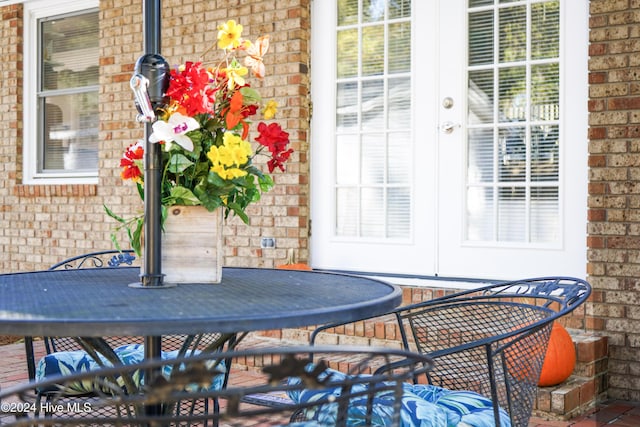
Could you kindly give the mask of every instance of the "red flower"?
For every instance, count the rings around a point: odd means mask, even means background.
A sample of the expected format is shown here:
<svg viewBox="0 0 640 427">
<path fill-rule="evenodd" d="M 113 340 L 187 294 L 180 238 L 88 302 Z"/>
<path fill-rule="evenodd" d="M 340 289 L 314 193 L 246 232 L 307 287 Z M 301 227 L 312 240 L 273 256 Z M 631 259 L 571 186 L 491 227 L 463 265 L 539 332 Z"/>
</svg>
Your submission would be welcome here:
<svg viewBox="0 0 640 427">
<path fill-rule="evenodd" d="M 142 178 L 142 173 L 139 168 L 136 161 L 142 161 L 144 154 L 144 149 L 142 143 L 139 142 L 128 147 L 120 161 L 120 165 L 123 169 L 121 173 L 122 180 L 130 179 L 139 183 Z"/>
<path fill-rule="evenodd" d="M 289 144 L 289 134 L 283 130 L 278 123 L 272 123 L 267 126 L 264 122 L 260 122 L 257 129 L 260 134 L 256 139 L 260 144 L 267 147 L 271 153 L 272 157 L 267 163 L 270 173 L 277 167 L 282 171 L 284 171 L 284 167 L 283 163 L 287 161 L 293 152 L 292 148 L 287 149 L 287 145 Z"/>
<path fill-rule="evenodd" d="M 208 113 L 212 112 L 215 99 L 215 89 L 209 85 L 210 77 L 209 73 L 201 67 L 201 63 L 186 62 L 183 71 L 171 70 L 171 78 L 169 87 L 166 94 L 181 107 L 185 109 L 186 115 L 193 117 L 198 114 Z"/>
</svg>

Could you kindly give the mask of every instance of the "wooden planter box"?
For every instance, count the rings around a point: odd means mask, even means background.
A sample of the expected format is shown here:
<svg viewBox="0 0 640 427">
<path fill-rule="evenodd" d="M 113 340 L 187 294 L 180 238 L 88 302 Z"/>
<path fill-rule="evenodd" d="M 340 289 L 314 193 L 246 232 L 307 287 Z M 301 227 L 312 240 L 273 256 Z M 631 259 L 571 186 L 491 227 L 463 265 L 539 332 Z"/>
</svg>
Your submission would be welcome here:
<svg viewBox="0 0 640 427">
<path fill-rule="evenodd" d="M 222 229 L 223 213 L 221 208 L 211 213 L 201 206 L 170 206 L 161 239 L 162 254 L 161 259 L 161 270 L 164 275 L 164 284 L 196 283 L 213 284 L 221 282 L 223 257 L 222 236 Z"/>
</svg>

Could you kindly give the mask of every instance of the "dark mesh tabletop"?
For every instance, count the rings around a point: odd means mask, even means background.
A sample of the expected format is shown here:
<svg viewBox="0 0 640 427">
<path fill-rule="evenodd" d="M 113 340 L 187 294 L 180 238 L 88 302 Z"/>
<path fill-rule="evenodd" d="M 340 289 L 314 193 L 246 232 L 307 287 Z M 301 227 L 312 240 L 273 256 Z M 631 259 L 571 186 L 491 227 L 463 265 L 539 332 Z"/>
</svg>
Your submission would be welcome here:
<svg viewBox="0 0 640 427">
<path fill-rule="evenodd" d="M 132 288 L 127 285 L 138 281 L 139 268 L 102 268 L 24 273 L 0 275 L 0 333 L 15 335 L 65 335 L 69 336 L 150 335 L 213 332 L 230 332 L 273 329 L 352 320 L 384 313 L 394 308 L 401 303 L 401 290 L 395 286 L 377 280 L 354 276 L 316 272 L 262 269 L 224 268 L 222 284 L 181 284 L 174 288 L 146 289 Z"/>
</svg>

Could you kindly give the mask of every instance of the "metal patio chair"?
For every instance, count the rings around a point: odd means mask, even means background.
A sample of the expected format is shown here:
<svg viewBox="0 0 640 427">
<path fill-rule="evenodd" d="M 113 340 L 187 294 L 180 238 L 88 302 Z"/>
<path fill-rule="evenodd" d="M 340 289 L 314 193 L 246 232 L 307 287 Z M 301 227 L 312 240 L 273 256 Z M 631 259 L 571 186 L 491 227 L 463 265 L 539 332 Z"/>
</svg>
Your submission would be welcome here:
<svg viewBox="0 0 640 427">
<path fill-rule="evenodd" d="M 427 375 L 427 383 L 452 390 L 469 390 L 491 398 L 496 426 L 527 427 L 530 416 L 553 322 L 571 312 L 586 301 L 591 291 L 590 285 L 584 280 L 566 277 L 547 277 L 500 283 L 398 308 L 391 313 L 397 320 L 404 348 L 415 350 L 434 359 L 434 367 Z M 324 332 L 342 324 L 333 324 L 320 327 L 313 332 L 311 338 L 312 343 Z M 500 410 L 508 412 L 508 421 L 500 417 Z"/>
<path fill-rule="evenodd" d="M 25 337 L 25 347 L 29 380 L 34 381 L 49 377 L 61 370 L 65 371 L 79 369 L 94 369 L 104 364 L 133 363 L 141 361 L 144 356 L 144 337 L 106 337 L 102 340 L 82 337 L 58 337 L 46 336 L 41 338 L 44 342 L 46 354 L 39 362 L 38 368 L 34 357 L 33 337 Z M 168 358 L 173 358 L 192 355 L 202 351 L 226 347 L 235 345 L 235 334 L 208 333 L 195 336 L 180 335 L 162 336 L 162 354 Z M 92 268 L 116 268 L 134 265 L 136 258 L 132 250 L 106 250 L 79 255 L 64 260 L 51 266 L 48 270 L 70 270 Z M 51 398 L 51 390 L 39 388 L 37 393 L 48 402 Z M 94 395 L 90 389 L 84 393 L 78 387 L 74 392 L 75 397 L 83 396 L 88 397 Z M 208 411 L 207 402 L 203 401 L 202 411 Z M 222 386 L 227 383 L 225 376 Z"/>
<path fill-rule="evenodd" d="M 34 410 L 33 384 L 27 384 L 0 391 L 0 400 L 5 404 L 1 407 L 12 409 L 11 414 L 0 414 L 0 423 L 9 426 L 114 425 L 145 426 L 221 424 L 225 426 L 270 425 L 287 425 L 292 420 L 296 426 L 340 426 L 355 425 L 378 426 L 399 426 L 405 388 L 415 375 L 423 375 L 432 367 L 431 358 L 402 350 L 365 347 L 319 347 L 303 346 L 293 348 L 259 349 L 204 354 L 167 361 L 147 361 L 133 365 L 124 365 L 62 377 L 54 378 L 35 384 L 39 388 L 56 388 L 49 405 L 56 410 L 46 412 Z M 228 387 L 220 389 L 211 386 L 217 377 L 225 373 L 219 362 L 223 359 L 241 363 L 249 358 L 264 360 L 265 365 L 250 386 L 245 379 L 234 385 L 232 373 Z M 243 403 L 243 397 L 262 393 L 277 393 L 293 400 L 293 404 L 268 407 Z M 68 403 L 66 397 L 79 383 L 90 385 L 95 390 L 93 399 Z M 198 413 L 190 410 L 193 402 L 204 399 L 221 401 L 219 413 Z M 336 357 L 358 357 L 358 362 L 342 366 L 342 371 L 332 368 L 332 360 Z M 143 380 L 132 386 L 131 378 L 142 376 Z M 144 380 L 150 375 L 154 375 L 151 381 Z"/>
</svg>

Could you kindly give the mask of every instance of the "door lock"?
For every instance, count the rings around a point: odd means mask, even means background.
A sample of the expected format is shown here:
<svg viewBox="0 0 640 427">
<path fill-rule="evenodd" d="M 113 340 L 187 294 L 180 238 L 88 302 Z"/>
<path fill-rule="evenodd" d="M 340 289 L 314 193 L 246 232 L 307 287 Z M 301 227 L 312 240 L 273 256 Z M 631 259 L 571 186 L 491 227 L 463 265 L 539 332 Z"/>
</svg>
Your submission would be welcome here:
<svg viewBox="0 0 640 427">
<path fill-rule="evenodd" d="M 449 121 L 445 121 L 447 122 L 442 123 L 440 127 L 440 129 L 443 133 L 447 134 L 451 134 L 454 130 L 461 127 L 460 123 L 456 123 Z"/>
<path fill-rule="evenodd" d="M 442 102 L 442 106 L 446 109 L 450 109 L 452 108 L 454 104 L 454 100 L 450 97 L 445 97 Z"/>
</svg>

